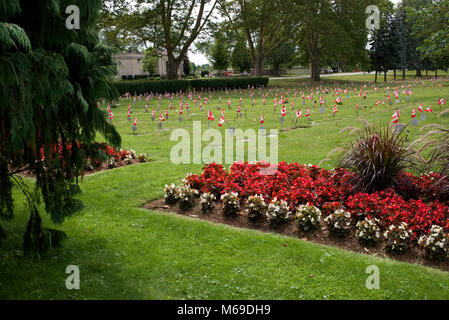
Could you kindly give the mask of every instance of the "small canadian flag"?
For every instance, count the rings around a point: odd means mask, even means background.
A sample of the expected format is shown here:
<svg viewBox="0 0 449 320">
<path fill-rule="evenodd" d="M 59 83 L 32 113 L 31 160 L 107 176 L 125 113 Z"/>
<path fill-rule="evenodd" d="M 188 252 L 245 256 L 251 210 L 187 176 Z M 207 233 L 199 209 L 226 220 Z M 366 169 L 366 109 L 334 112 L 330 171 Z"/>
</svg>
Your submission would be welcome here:
<svg viewBox="0 0 449 320">
<path fill-rule="evenodd" d="M 180 113 L 181 116 L 183 113 L 183 108 L 181 104 L 180 110 L 179 114 Z"/>
<path fill-rule="evenodd" d="M 208 120 L 214 120 L 214 117 L 210 109 L 209 108 L 208 115 Z"/>
<path fill-rule="evenodd" d="M 446 104 L 446 102 L 445 98 L 441 99 L 440 99 L 438 103 L 439 105 Z"/>
<path fill-rule="evenodd" d="M 338 111 L 336 104 L 333 108 L 333 112 L 335 115 Z"/>
<path fill-rule="evenodd" d="M 224 122 L 225 124 L 225 120 L 224 116 L 222 116 L 219 121 L 219 126 L 221 127 Z"/>
<path fill-rule="evenodd" d="M 424 111 L 422 104 L 423 103 L 421 103 L 418 108 L 419 111 L 422 112 Z"/>
<path fill-rule="evenodd" d="M 264 118 L 263 114 L 261 114 L 260 123 L 260 124 L 264 124 Z"/>
<path fill-rule="evenodd" d="M 167 117 L 169 114 L 169 112 L 167 108 L 165 111 L 165 116 Z"/>
<path fill-rule="evenodd" d="M 299 109 L 296 114 L 296 117 L 299 118 L 302 116 L 302 112 L 301 109 Z"/>
<path fill-rule="evenodd" d="M 309 117 L 310 113 L 310 111 L 311 110 L 307 109 L 305 115 L 305 117 Z"/>
<path fill-rule="evenodd" d="M 109 119 L 112 120 L 113 120 L 114 116 L 111 110 L 109 113 Z"/>
<path fill-rule="evenodd" d="M 241 112 L 241 108 L 239 104 L 237 111 L 239 114 Z"/>
<path fill-rule="evenodd" d="M 339 97 L 334 101 L 337 103 L 341 103 L 342 101 L 341 97 Z"/>
<path fill-rule="evenodd" d="M 355 107 L 355 109 L 358 109 L 359 108 L 359 104 L 358 103 Z"/>
<path fill-rule="evenodd" d="M 136 127 L 137 125 L 137 117 L 136 119 L 135 117 L 133 126 Z"/>
<path fill-rule="evenodd" d="M 156 115 L 156 113 L 154 109 L 152 111 L 152 116 L 155 117 Z"/>
<path fill-rule="evenodd" d="M 392 115 L 393 123 L 398 123 L 399 121 L 399 111 L 397 111 Z"/>
<path fill-rule="evenodd" d="M 159 116 L 160 121 L 164 122 L 165 120 L 164 115 L 163 117 L 162 112 Z"/>
<path fill-rule="evenodd" d="M 411 118 L 415 118 L 416 116 L 416 109 L 413 109 L 412 112 Z"/>
<path fill-rule="evenodd" d="M 281 114 L 283 118 L 284 117 L 286 116 L 286 109 L 285 105 L 284 105 L 281 110 Z"/>
<path fill-rule="evenodd" d="M 429 107 L 424 110 L 427 112 L 432 113 L 433 111 L 431 107 Z"/>
</svg>

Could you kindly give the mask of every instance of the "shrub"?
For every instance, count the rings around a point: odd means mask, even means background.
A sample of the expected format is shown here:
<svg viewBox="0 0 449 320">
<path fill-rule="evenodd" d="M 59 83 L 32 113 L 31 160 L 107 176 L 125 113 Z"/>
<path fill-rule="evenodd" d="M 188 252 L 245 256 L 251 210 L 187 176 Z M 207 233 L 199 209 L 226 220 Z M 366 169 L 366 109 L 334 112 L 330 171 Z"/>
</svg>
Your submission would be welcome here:
<svg viewBox="0 0 449 320">
<path fill-rule="evenodd" d="M 178 191 L 177 197 L 180 202 L 179 204 L 181 209 L 183 210 L 187 210 L 191 208 L 195 205 L 195 197 L 199 194 L 197 190 L 191 188 L 188 186 L 184 185 L 179 187 L 177 191 Z"/>
<path fill-rule="evenodd" d="M 351 216 L 350 212 L 346 211 L 342 209 L 337 209 L 336 211 L 327 216 L 324 220 L 328 227 L 329 232 L 340 237 L 346 237 L 350 230 Z"/>
<path fill-rule="evenodd" d="M 291 213 L 289 206 L 286 201 L 282 200 L 278 201 L 275 197 L 270 203 L 268 207 L 268 210 L 266 214 L 271 223 L 278 224 L 288 221 L 290 217 Z"/>
<path fill-rule="evenodd" d="M 107 161 L 107 164 L 109 168 L 114 168 L 116 163 L 116 159 L 113 157 L 109 157 Z"/>
<path fill-rule="evenodd" d="M 140 162 L 147 162 L 148 160 L 148 158 L 146 154 L 145 153 L 143 154 L 139 154 L 138 159 Z"/>
<path fill-rule="evenodd" d="M 92 162 L 92 161 L 89 156 L 86 160 L 84 168 L 86 169 L 84 170 L 91 171 L 94 169 Z"/>
<path fill-rule="evenodd" d="M 239 193 L 232 192 L 228 193 L 224 193 L 221 197 L 222 202 L 223 200 L 223 213 L 226 215 L 230 216 L 234 216 L 238 214 L 240 209 L 240 200 L 238 194 Z"/>
<path fill-rule="evenodd" d="M 171 93 L 181 91 L 185 92 L 191 89 L 200 90 L 213 89 L 218 90 L 222 89 L 247 88 L 248 86 L 261 87 L 266 87 L 270 79 L 267 77 L 231 77 L 220 79 L 215 78 L 211 79 L 207 78 L 203 79 L 183 80 L 146 80 L 122 81 L 114 81 L 113 83 L 120 94 L 130 93 L 140 95 L 138 94 L 158 93 L 162 94 L 166 93 Z"/>
<path fill-rule="evenodd" d="M 321 217 L 321 211 L 316 207 L 307 203 L 306 205 L 301 205 L 297 208 L 295 217 L 299 228 L 305 231 L 319 228 Z"/>
<path fill-rule="evenodd" d="M 247 201 L 247 207 L 246 212 L 248 216 L 249 219 L 254 221 L 263 216 L 264 216 L 267 210 L 267 206 L 262 195 L 253 195 L 255 196 L 250 196 Z"/>
<path fill-rule="evenodd" d="M 339 164 L 340 167 L 348 169 L 355 174 L 350 183 L 355 191 L 372 193 L 370 192 L 380 191 L 393 186 L 399 173 L 408 169 L 414 167 L 414 152 L 409 150 L 405 145 L 406 139 L 403 134 L 404 130 L 399 133 L 394 133 L 388 128 L 382 130 L 373 126 L 368 126 L 354 139 L 344 148 L 345 150 Z"/>
<path fill-rule="evenodd" d="M 381 231 L 378 225 L 379 220 L 375 218 L 371 218 L 367 217 L 362 221 L 358 221 L 357 226 L 356 235 L 360 242 L 364 244 L 371 245 L 381 240 Z"/>
<path fill-rule="evenodd" d="M 431 226 L 429 234 L 423 236 L 419 239 L 418 244 L 424 249 L 425 255 L 428 259 L 437 260 L 444 260 L 447 258 L 449 247 L 449 234 L 445 233 L 443 227 L 436 225 Z"/>
<path fill-rule="evenodd" d="M 211 211 L 213 207 L 213 203 L 216 199 L 215 195 L 205 192 L 207 193 L 202 193 L 200 198 L 201 208 L 203 212 L 207 212 Z"/>
<path fill-rule="evenodd" d="M 126 155 L 126 156 L 124 160 L 127 165 L 129 165 L 133 163 L 133 156 L 132 158 L 131 154 L 130 154 Z"/>
<path fill-rule="evenodd" d="M 432 185 L 432 189 L 434 190 L 434 198 L 443 201 L 449 201 L 449 130 L 445 129 L 441 129 L 436 133 L 439 133 L 438 137 L 432 139 L 429 143 L 433 145 L 434 140 L 437 144 L 434 147 L 431 152 L 429 161 L 427 163 L 427 168 L 435 171 L 439 173 L 440 178 L 435 181 Z"/>
<path fill-rule="evenodd" d="M 177 202 L 178 200 L 178 187 L 176 187 L 173 183 L 170 185 L 165 185 L 164 190 L 164 198 L 166 203 L 169 204 L 173 204 Z"/>
<path fill-rule="evenodd" d="M 386 251 L 394 253 L 401 253 L 407 251 L 410 247 L 410 241 L 411 233 L 408 229 L 408 225 L 406 223 L 402 223 L 399 225 L 392 225 L 384 232 L 384 236 L 387 242 L 386 247 Z"/>
</svg>

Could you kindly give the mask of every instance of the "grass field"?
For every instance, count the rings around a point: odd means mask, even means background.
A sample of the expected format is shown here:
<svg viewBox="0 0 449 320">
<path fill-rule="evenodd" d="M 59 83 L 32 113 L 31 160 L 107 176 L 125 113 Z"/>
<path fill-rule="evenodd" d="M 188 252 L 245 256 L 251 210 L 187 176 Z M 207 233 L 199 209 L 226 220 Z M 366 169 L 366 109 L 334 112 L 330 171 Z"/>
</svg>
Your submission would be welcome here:
<svg viewBox="0 0 449 320">
<path fill-rule="evenodd" d="M 334 121 L 331 112 L 334 98 L 328 96 L 325 114 L 319 114 L 317 106 L 310 106 L 312 126 L 293 130 L 295 115 L 288 103 L 285 124 L 280 124 L 280 107 L 273 111 L 273 96 L 266 98 L 265 108 L 256 93 L 256 105 L 252 108 L 250 96 L 231 92 L 232 110 L 227 109 L 225 92 L 217 93 L 202 112 L 190 101 L 191 114 L 185 113 L 180 125 L 176 111 L 170 111 L 170 120 L 165 122 L 162 131 L 157 128 L 157 120 L 151 122 L 151 109 L 157 107 L 157 101 L 150 101 L 150 113 L 144 113 L 144 101 L 132 107 L 138 119 L 138 132 L 135 136 L 126 117 L 128 102 L 123 100 L 114 112 L 114 123 L 123 137 L 122 147 L 150 155 L 150 162 L 98 173 L 85 177 L 81 185 L 83 192 L 81 197 L 86 209 L 66 220 L 60 228 L 69 236 L 62 247 L 41 258 L 23 256 L 21 244 L 28 217 L 23 197 L 16 191 L 16 218 L 3 223 L 10 236 L 0 250 L 0 299 L 449 299 L 449 274 L 435 269 L 358 254 L 282 236 L 232 228 L 170 214 L 144 210 L 139 207 L 146 202 L 162 197 L 164 184 L 173 182 L 178 183 L 188 172 L 199 173 L 203 165 L 173 165 L 170 160 L 170 150 L 178 142 L 170 140 L 171 130 L 182 127 L 191 132 L 193 120 L 202 121 L 203 128 L 207 127 L 207 109 L 211 109 L 216 119 L 210 126 L 223 132 L 230 126 L 243 129 L 258 128 L 261 111 L 265 118 L 265 129 L 279 129 L 279 161 L 318 164 L 332 149 L 351 138 L 347 133 L 338 132 L 348 126 L 363 127 L 359 118 L 378 124 L 387 124 L 397 107 L 401 113 L 401 122 L 409 123 L 412 110 L 422 102 L 425 107 L 430 106 L 435 110 L 418 127 L 408 126 L 406 130 L 410 142 L 420 135 L 419 128 L 426 124 L 437 123 L 449 128 L 449 114 L 438 118 L 437 98 L 449 97 L 449 88 L 447 80 L 442 88 L 429 84 L 425 87 L 412 86 L 414 92 L 409 103 L 401 96 L 402 103 L 371 108 L 377 99 L 386 97 L 381 89 L 364 100 L 353 96 L 349 100 L 343 94 L 343 103 Z M 81 274 L 81 290 L 67 290 L 65 286 L 67 265 L 79 265 Z M 379 266 L 381 278 L 379 290 L 367 290 L 365 268 L 370 265 Z M 270 87 L 275 93 L 277 85 L 289 88 L 303 84 L 304 80 L 287 79 L 271 83 Z M 221 93 L 227 122 L 222 129 L 217 126 L 221 112 L 216 108 Z M 332 86 L 336 80 L 350 81 L 365 80 L 363 76 L 324 80 Z M 243 99 L 242 112 L 246 117 L 234 119 L 240 95 Z M 300 126 L 306 124 L 302 100 L 298 95 L 295 110 L 301 107 L 303 111 Z M 53 226 L 48 216 L 42 213 L 45 226 Z M 324 168 L 332 168 L 337 164 L 335 160 L 324 163 Z M 161 112 L 165 111 L 169 101 L 161 100 Z M 361 107 L 357 118 L 354 107 L 358 102 Z M 179 102 L 175 97 L 174 106 L 179 107 Z M 341 89 L 345 89 L 345 82 L 340 82 Z"/>
</svg>

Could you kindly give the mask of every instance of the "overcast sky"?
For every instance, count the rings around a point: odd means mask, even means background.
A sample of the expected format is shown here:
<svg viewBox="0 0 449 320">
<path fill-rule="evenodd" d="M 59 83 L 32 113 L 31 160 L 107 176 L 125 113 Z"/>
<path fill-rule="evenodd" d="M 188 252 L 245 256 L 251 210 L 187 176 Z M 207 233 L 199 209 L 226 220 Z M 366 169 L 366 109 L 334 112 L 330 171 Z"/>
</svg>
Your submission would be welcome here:
<svg viewBox="0 0 449 320">
<path fill-rule="evenodd" d="M 189 56 L 190 61 L 191 61 L 197 65 L 209 64 L 207 63 L 209 63 L 208 59 L 203 55 L 204 54 L 198 53 L 199 54 L 191 52 L 190 51 Z M 397 4 L 402 0 L 389 0 L 396 4 Z"/>
</svg>

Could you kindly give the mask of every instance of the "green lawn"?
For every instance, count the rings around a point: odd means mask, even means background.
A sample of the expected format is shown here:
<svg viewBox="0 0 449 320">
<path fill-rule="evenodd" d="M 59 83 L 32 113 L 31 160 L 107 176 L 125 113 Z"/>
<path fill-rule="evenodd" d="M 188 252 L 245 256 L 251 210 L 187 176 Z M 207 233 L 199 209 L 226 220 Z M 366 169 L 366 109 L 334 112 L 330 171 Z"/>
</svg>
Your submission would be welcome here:
<svg viewBox="0 0 449 320">
<path fill-rule="evenodd" d="M 219 93 L 202 112 L 190 102 L 191 114 L 185 114 L 183 124 L 178 124 L 177 115 L 171 112 L 171 119 L 163 124 L 167 131 L 157 131 L 157 121 L 151 122 L 151 113 L 144 114 L 144 101 L 133 108 L 138 118 L 138 135 L 132 135 L 131 124 L 126 118 L 127 103 L 123 102 L 114 111 L 114 121 L 123 138 L 123 147 L 150 154 L 151 162 L 98 173 L 85 177 L 81 185 L 83 192 L 81 197 L 86 209 L 66 220 L 61 227 L 69 236 L 62 247 L 39 259 L 23 256 L 21 244 L 26 222 L 28 218 L 23 197 L 16 191 L 16 218 L 3 224 L 10 235 L 0 251 L 0 299 L 449 299 L 449 274 L 435 269 L 340 250 L 277 235 L 248 230 L 241 230 L 175 215 L 139 209 L 143 203 L 162 197 L 164 184 L 174 182 L 178 184 L 187 172 L 199 173 L 202 165 L 173 165 L 170 161 L 170 150 L 177 142 L 169 140 L 171 130 L 182 126 L 191 131 L 192 120 L 201 121 L 206 128 L 207 108 L 211 108 L 217 120 L 220 113 L 216 108 Z M 353 107 L 356 103 L 371 106 L 380 98 L 379 94 L 368 95 L 367 101 L 343 96 L 344 105 L 340 107 L 335 121 L 328 107 L 325 114 L 319 114 L 316 106 L 311 108 L 313 125 L 309 128 L 285 130 L 294 127 L 294 114 L 288 104 L 285 125 L 279 124 L 280 108 L 273 112 L 273 97 L 267 98 L 266 106 L 262 107 L 260 98 L 256 98 L 256 106 L 252 108 L 250 97 L 243 97 L 242 111 L 247 110 L 247 118 L 233 120 L 240 93 L 231 94 L 233 110 L 226 110 L 227 122 L 223 130 L 229 125 L 241 129 L 258 128 L 261 109 L 264 113 L 266 129 L 284 129 L 279 134 L 279 161 L 318 164 L 334 147 L 350 139 L 348 133 L 339 134 L 340 130 L 348 126 L 362 127 L 363 123 L 358 121 Z M 449 97 L 448 82 L 443 89 L 437 87 L 413 88 L 412 103 L 403 103 L 368 110 L 360 109 L 359 117 L 375 123 L 388 123 L 396 107 L 400 109 L 402 122 L 409 123 L 412 108 L 418 106 L 420 102 L 433 108 L 435 112 L 427 115 L 427 121 L 419 124 L 439 123 L 449 128 L 449 115 L 438 117 L 437 97 Z M 65 270 L 68 265 L 79 265 L 81 274 L 81 290 L 65 289 Z M 369 264 L 379 266 L 381 278 L 379 290 L 369 290 L 365 288 L 366 268 Z M 419 128 L 409 126 L 407 134 L 411 140 L 420 135 Z M 42 213 L 45 226 L 54 226 L 47 215 Z M 324 168 L 332 168 L 336 161 L 325 162 Z M 164 111 L 169 102 L 163 99 L 160 108 Z M 222 106 L 226 106 L 227 99 L 222 92 Z M 295 110 L 303 103 L 299 97 Z M 333 106 L 332 99 L 328 98 L 328 105 Z M 218 128 L 218 120 L 211 127 Z M 156 103 L 150 102 L 150 111 Z M 273 90 L 277 83 L 270 83 Z M 305 124 L 304 115 L 300 124 Z"/>
</svg>

